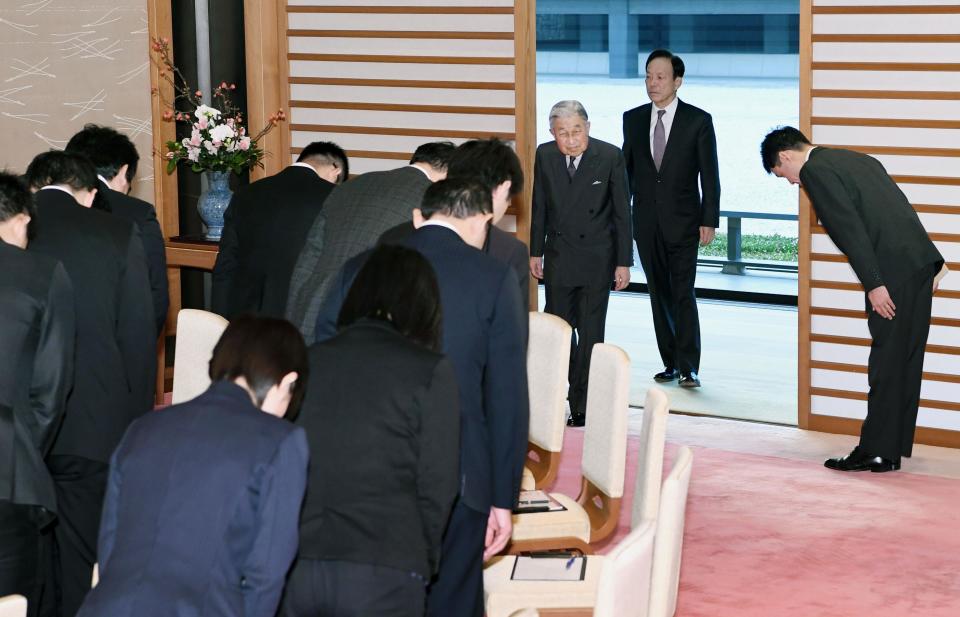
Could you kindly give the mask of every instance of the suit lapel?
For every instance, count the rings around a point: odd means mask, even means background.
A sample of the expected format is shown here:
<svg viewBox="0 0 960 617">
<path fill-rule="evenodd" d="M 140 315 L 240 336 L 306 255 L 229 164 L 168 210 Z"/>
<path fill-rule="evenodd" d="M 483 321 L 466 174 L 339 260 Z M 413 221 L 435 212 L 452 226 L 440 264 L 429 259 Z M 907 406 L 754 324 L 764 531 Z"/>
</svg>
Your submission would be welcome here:
<svg viewBox="0 0 960 617">
<path fill-rule="evenodd" d="M 650 128 L 653 104 L 652 103 L 642 106 L 639 115 L 640 125 L 643 147 L 640 149 L 644 156 L 644 160 L 652 167 L 656 169 L 651 149 Z"/>
<path fill-rule="evenodd" d="M 568 191 L 565 192 L 564 197 L 562 201 L 564 205 L 560 217 L 561 221 L 567 218 L 573 210 L 577 209 L 579 204 L 581 195 L 585 187 L 589 186 L 595 178 L 596 168 L 599 160 L 594 149 L 590 148 L 588 144 L 588 149 L 584 152 Z"/>
</svg>

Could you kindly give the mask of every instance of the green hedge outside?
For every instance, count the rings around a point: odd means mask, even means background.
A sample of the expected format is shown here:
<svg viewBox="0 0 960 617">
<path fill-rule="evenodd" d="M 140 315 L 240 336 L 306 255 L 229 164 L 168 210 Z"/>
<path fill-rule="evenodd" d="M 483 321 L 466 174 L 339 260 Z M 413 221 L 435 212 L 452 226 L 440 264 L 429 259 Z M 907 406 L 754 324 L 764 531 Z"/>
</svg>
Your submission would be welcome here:
<svg viewBox="0 0 960 617">
<path fill-rule="evenodd" d="M 741 246 L 742 260 L 763 260 L 793 262 L 798 262 L 798 238 L 782 236 L 778 234 L 768 235 L 741 235 Z M 706 257 L 727 257 L 727 234 L 717 232 L 715 241 L 706 247 L 700 247 L 699 255 Z"/>
</svg>

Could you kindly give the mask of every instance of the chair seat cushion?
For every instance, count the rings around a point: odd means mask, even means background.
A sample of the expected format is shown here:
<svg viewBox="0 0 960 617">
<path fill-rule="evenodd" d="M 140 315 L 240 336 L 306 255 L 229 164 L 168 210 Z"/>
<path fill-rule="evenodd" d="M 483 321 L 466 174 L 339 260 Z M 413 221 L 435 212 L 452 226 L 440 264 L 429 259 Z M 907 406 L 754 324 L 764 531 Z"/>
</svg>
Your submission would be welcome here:
<svg viewBox="0 0 960 617">
<path fill-rule="evenodd" d="M 589 518 L 585 510 L 574 499 L 559 493 L 553 493 L 549 495 L 567 509 L 563 511 L 543 512 L 516 514 L 512 517 L 513 524 L 512 541 L 517 542 L 528 540 L 537 540 L 551 538 L 575 537 L 586 543 L 590 542 L 591 527 Z"/>
<path fill-rule="evenodd" d="M 596 592 L 603 563 L 605 557 L 590 555 L 587 559 L 586 573 L 583 581 L 515 581 L 510 579 L 515 561 L 515 556 L 506 556 L 495 558 L 484 568 L 484 589 L 486 613 L 487 617 L 507 617 L 517 610 L 525 608 L 586 608 L 593 607 L 596 601 Z"/>
</svg>

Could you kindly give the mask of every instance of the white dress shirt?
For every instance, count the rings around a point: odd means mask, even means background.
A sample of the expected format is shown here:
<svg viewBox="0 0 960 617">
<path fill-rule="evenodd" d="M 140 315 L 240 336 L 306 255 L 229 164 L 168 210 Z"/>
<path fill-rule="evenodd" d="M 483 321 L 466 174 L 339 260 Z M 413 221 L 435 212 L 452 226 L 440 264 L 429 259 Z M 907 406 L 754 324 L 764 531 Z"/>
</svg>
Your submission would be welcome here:
<svg viewBox="0 0 960 617">
<path fill-rule="evenodd" d="M 673 120 L 675 116 L 679 100 L 676 96 L 666 108 L 662 118 L 665 134 L 665 144 L 668 143 Z M 653 142 L 655 129 L 657 122 L 659 109 L 656 105 L 652 103 L 651 116 L 649 131 L 649 141 L 651 156 L 654 151 L 654 146 Z"/>
</svg>

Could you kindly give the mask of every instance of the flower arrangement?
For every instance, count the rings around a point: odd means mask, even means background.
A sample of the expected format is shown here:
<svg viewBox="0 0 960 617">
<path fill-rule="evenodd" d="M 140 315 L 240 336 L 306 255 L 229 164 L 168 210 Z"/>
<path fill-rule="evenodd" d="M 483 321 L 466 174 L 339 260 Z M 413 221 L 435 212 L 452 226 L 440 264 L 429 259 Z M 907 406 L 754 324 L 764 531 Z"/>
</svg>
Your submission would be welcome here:
<svg viewBox="0 0 960 617">
<path fill-rule="evenodd" d="M 167 108 L 162 115 L 164 120 L 184 123 L 190 130 L 190 136 L 166 143 L 167 151 L 164 156 L 168 160 L 166 172 L 171 174 L 181 161 L 186 161 L 194 172 L 212 171 L 240 173 L 257 165 L 262 166 L 263 149 L 258 146 L 260 139 L 287 117 L 281 109 L 270 116 L 266 125 L 254 136 L 249 135 L 243 125 L 242 112 L 230 101 L 230 93 L 236 89 L 236 85 L 223 82 L 212 91 L 214 108 L 201 102 L 202 92 L 191 88 L 181 72 L 171 60 L 170 40 L 164 37 L 153 39 L 151 46 L 160 67 L 159 75 L 173 86 L 174 96 L 172 101 L 163 101 Z M 192 113 L 177 110 L 177 104 L 183 101 L 194 108 Z M 153 88 L 152 95 L 159 96 L 158 88 Z"/>
</svg>

